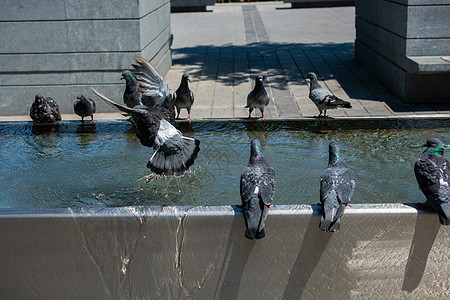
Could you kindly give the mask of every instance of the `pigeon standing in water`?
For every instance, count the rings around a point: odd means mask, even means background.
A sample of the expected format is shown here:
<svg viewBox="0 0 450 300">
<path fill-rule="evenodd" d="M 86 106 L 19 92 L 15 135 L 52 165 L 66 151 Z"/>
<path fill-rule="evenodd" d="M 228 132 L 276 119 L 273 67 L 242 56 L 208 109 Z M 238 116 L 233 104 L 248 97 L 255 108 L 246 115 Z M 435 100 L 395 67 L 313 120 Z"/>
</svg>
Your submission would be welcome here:
<svg viewBox="0 0 450 300">
<path fill-rule="evenodd" d="M 434 138 L 426 139 L 426 142 L 423 146 L 427 148 L 416 162 L 414 169 L 415 175 L 420 188 L 427 200 L 427 204 L 433 208 L 438 213 L 440 223 L 444 225 L 450 225 L 450 174 L 449 161 L 443 157 L 445 145 L 438 139 Z"/>
<path fill-rule="evenodd" d="M 156 69 L 146 60 L 138 56 L 133 56 L 137 64 L 132 64 L 135 70 L 122 72 L 122 79 L 126 79 L 126 86 L 124 94 L 124 102 L 128 107 L 132 108 L 138 105 L 144 105 L 148 107 L 163 108 L 165 109 L 160 111 L 164 119 L 165 119 L 173 125 L 175 125 L 175 108 L 171 93 L 166 82 Z"/>
<path fill-rule="evenodd" d="M 44 97 L 40 94 L 37 94 L 33 103 L 30 109 L 30 116 L 33 121 L 39 123 L 53 123 L 61 120 L 61 116 L 58 104 L 50 97 Z"/>
<path fill-rule="evenodd" d="M 340 229 L 340 219 L 342 216 L 346 207 L 350 201 L 352 195 L 356 184 L 356 177 L 354 173 L 340 157 L 339 154 L 340 153 L 338 144 L 333 142 L 329 144 L 329 162 L 327 167 L 322 174 L 320 180 L 320 199 L 322 207 L 322 215 L 319 227 L 322 231 L 331 232 L 338 232 Z"/>
<path fill-rule="evenodd" d="M 173 99 L 175 103 L 175 106 L 177 111 L 177 115 L 176 119 L 179 119 L 180 111 L 182 108 L 186 108 L 188 113 L 188 120 L 191 120 L 190 111 L 191 111 L 191 107 L 194 101 L 194 96 L 193 92 L 189 89 L 188 82 L 190 78 L 189 74 L 183 74 L 181 80 L 181 82 L 178 88 L 173 95 Z"/>
<path fill-rule="evenodd" d="M 94 101 L 92 99 L 84 97 L 84 95 L 80 94 L 77 97 L 77 99 L 74 104 L 74 110 L 77 115 L 81 116 L 81 122 L 84 122 L 84 117 L 91 117 L 91 122 L 94 122 L 93 114 L 96 112 L 96 105 Z"/>
<path fill-rule="evenodd" d="M 194 162 L 200 149 L 198 140 L 183 136 L 182 133 L 173 126 L 165 119 L 162 107 L 156 107 L 140 105 L 132 108 L 116 103 L 106 97 L 91 87 L 91 90 L 109 105 L 129 115 L 131 121 L 135 126 L 136 130 L 136 134 L 142 145 L 149 147 L 153 147 L 154 152 L 147 165 L 154 173 L 167 176 L 174 175 L 182 175 Z"/>
<path fill-rule="evenodd" d="M 253 139 L 251 142 L 251 152 L 249 162 L 242 172 L 240 183 L 240 192 L 244 214 L 244 218 L 246 226 L 245 236 L 250 239 L 259 239 L 264 237 L 265 233 L 264 229 L 269 209 L 272 205 L 272 202 L 275 190 L 276 179 L 275 172 L 269 165 L 263 156 L 259 140 Z"/>
<path fill-rule="evenodd" d="M 327 109 L 346 108 L 350 108 L 352 107 L 350 103 L 339 98 L 333 94 L 327 89 L 323 88 L 318 82 L 316 74 L 310 71 L 307 76 L 308 79 L 310 79 L 310 89 L 309 98 L 312 100 L 319 110 L 318 118 L 322 117 L 323 112 L 323 117 L 327 117 L 326 112 Z"/>
<path fill-rule="evenodd" d="M 264 112 L 264 108 L 269 104 L 270 100 L 269 94 L 268 94 L 263 85 L 263 76 L 259 75 L 255 78 L 255 85 L 252 91 L 248 94 L 247 99 L 247 104 L 244 108 L 249 108 L 249 117 L 247 118 L 251 118 L 251 114 L 254 109 L 257 108 L 260 110 L 262 117 L 260 118 L 265 119 Z"/>
</svg>

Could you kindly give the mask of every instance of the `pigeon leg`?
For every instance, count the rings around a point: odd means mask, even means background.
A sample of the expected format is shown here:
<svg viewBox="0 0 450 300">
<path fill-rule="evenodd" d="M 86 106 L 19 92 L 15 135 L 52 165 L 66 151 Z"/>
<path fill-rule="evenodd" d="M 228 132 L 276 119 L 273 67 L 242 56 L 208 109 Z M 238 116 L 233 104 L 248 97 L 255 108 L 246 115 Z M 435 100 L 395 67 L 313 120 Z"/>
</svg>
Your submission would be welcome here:
<svg viewBox="0 0 450 300">
<path fill-rule="evenodd" d="M 91 123 L 94 123 L 95 121 L 93 117 L 93 114 L 91 117 Z"/>
<path fill-rule="evenodd" d="M 187 108 L 188 116 L 188 120 L 191 121 L 192 119 L 190 115 L 190 108 Z"/>
<path fill-rule="evenodd" d="M 177 108 L 177 114 L 176 119 L 179 120 L 180 118 L 179 117 L 180 113 L 180 109 Z"/>
<path fill-rule="evenodd" d="M 248 119 L 251 119 L 251 114 L 253 110 L 254 109 L 250 107 L 249 110 L 249 114 Z"/>
<path fill-rule="evenodd" d="M 81 122 L 84 123 L 84 117 L 82 117 Z"/>
<path fill-rule="evenodd" d="M 264 120 L 266 119 L 264 115 L 264 109 L 260 109 L 262 117 L 260 118 Z"/>
</svg>

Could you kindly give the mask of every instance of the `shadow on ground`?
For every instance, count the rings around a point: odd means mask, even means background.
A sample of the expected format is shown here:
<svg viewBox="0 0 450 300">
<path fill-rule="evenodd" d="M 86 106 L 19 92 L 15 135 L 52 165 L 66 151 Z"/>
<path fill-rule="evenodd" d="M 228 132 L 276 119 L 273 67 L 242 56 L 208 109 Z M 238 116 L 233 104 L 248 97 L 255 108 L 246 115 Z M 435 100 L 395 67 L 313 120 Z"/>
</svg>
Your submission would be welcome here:
<svg viewBox="0 0 450 300">
<path fill-rule="evenodd" d="M 253 81 L 255 76 L 261 74 L 269 78 L 272 89 L 279 91 L 279 96 L 290 96 L 289 87 L 308 84 L 305 79 L 308 72 L 315 72 L 321 80 L 326 81 L 334 78 L 350 98 L 373 101 L 383 101 L 395 112 L 430 112 L 434 113 L 439 109 L 436 105 L 420 104 L 411 105 L 403 102 L 393 94 L 365 68 L 356 62 L 354 55 L 354 43 L 343 43 L 339 44 L 331 43 L 265 43 L 261 42 L 244 45 L 237 45 L 227 44 L 220 46 L 209 45 L 172 49 L 173 64 L 179 68 L 185 67 L 192 77 L 202 80 L 210 80 L 218 82 L 226 86 L 234 86 L 242 84 L 250 79 Z"/>
</svg>

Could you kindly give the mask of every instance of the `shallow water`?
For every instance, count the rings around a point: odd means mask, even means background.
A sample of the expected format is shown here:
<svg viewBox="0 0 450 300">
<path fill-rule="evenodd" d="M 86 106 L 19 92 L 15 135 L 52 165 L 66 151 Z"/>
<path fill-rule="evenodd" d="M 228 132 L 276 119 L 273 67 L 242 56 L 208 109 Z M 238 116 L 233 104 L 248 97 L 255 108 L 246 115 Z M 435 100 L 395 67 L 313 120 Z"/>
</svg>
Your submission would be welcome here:
<svg viewBox="0 0 450 300">
<path fill-rule="evenodd" d="M 420 147 L 428 137 L 438 137 L 445 143 L 450 143 L 450 121 L 446 119 L 434 120 L 303 120 L 286 122 L 278 121 L 216 121 L 184 123 L 179 124 L 180 130 L 187 136 L 195 137 L 201 141 L 201 151 L 191 171 L 182 176 L 166 178 L 152 174 L 145 166 L 153 151 L 141 145 L 128 121 L 104 122 L 82 125 L 78 122 L 64 122 L 57 126 L 34 125 L 30 123 L 0 123 L 0 179 L 3 184 L 0 194 L 0 208 L 108 207 L 135 205 L 217 205 L 240 204 L 239 183 L 240 175 L 249 158 L 251 138 L 260 138 L 264 155 L 277 173 L 277 183 L 274 204 L 314 204 L 319 202 L 319 178 L 328 161 L 328 144 L 332 141 L 338 142 L 341 148 L 341 156 L 357 174 L 357 184 L 352 203 L 418 202 L 424 200 L 415 180 L 413 169 L 414 162 L 424 149 Z"/>
</svg>

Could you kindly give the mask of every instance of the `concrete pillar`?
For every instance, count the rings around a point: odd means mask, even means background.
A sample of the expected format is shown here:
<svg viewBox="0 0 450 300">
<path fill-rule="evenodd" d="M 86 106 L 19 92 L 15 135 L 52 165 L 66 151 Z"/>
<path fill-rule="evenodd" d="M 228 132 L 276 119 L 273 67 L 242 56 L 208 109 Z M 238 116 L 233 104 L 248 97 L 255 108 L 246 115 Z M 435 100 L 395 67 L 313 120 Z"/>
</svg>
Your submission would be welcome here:
<svg viewBox="0 0 450 300">
<path fill-rule="evenodd" d="M 131 67 L 134 55 L 139 55 L 151 61 L 159 70 L 164 75 L 171 66 L 170 43 L 171 39 L 170 20 L 170 0 L 44 0 L 40 1 L 18 0 L 3 0 L 1 4 L 0 19 L 0 115 L 27 115 L 35 94 L 40 93 L 46 96 L 51 96 L 60 106 L 61 113 L 73 113 L 72 105 L 78 94 L 82 93 L 89 97 L 94 95 L 87 87 L 94 85 L 114 100 L 122 100 L 124 82 L 120 80 L 122 71 Z M 111 108 L 97 100 L 97 112 L 111 112 Z"/>
<path fill-rule="evenodd" d="M 356 31 L 355 54 L 357 61 L 365 66 L 396 95 L 406 102 L 450 102 L 450 62 L 446 59 L 450 54 L 450 0 L 356 0 Z"/>
</svg>

